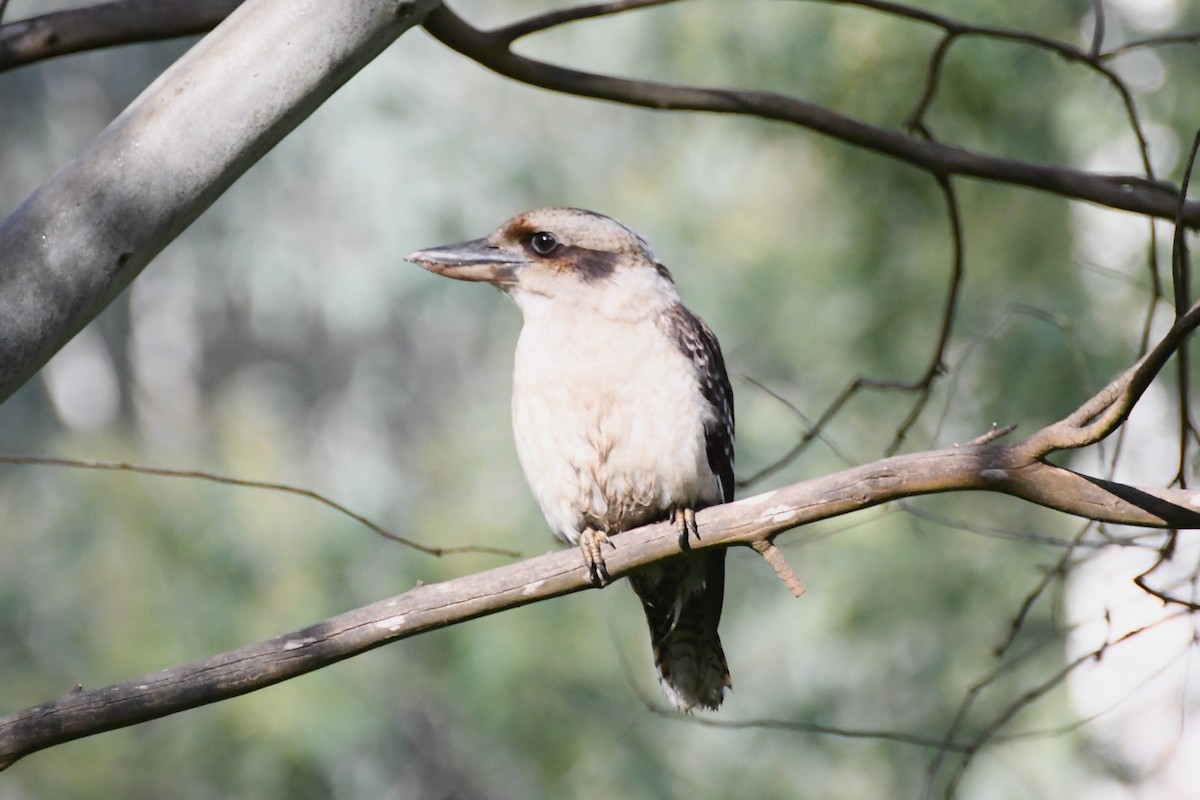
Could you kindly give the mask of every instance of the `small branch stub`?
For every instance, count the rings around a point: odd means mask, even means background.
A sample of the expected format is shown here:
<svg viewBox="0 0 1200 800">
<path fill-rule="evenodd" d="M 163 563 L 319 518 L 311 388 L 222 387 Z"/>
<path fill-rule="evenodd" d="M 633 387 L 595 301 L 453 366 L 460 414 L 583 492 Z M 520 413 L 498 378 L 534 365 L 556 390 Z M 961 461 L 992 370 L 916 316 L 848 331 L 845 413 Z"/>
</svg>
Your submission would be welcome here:
<svg viewBox="0 0 1200 800">
<path fill-rule="evenodd" d="M 752 542 L 752 546 L 773 569 L 780 579 L 796 598 L 802 597 L 806 593 L 806 588 L 785 558 L 781 550 L 771 541 L 767 539 Z"/>
<path fill-rule="evenodd" d="M 983 434 L 967 442 L 967 446 L 982 446 L 993 442 L 1016 430 L 1017 425 L 1011 424 L 1002 426 L 997 423 L 993 422 L 991 428 Z"/>
</svg>

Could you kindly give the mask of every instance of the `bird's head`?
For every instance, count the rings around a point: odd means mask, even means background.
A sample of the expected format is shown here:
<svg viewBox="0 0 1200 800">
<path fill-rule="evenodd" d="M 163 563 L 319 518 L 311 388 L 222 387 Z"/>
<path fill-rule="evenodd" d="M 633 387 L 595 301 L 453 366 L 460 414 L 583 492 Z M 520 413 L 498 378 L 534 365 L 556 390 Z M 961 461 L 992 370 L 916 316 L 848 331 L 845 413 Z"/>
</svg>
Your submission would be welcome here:
<svg viewBox="0 0 1200 800">
<path fill-rule="evenodd" d="M 643 237 L 613 219 L 587 210 L 571 208 L 548 208 L 528 211 L 509 220 L 485 238 L 417 251 L 405 257 L 431 271 L 455 279 L 490 283 L 509 294 L 527 315 L 551 304 L 560 313 L 568 307 L 579 311 L 590 309 L 612 318 L 636 318 L 655 314 L 680 301 L 671 277 Z"/>
</svg>

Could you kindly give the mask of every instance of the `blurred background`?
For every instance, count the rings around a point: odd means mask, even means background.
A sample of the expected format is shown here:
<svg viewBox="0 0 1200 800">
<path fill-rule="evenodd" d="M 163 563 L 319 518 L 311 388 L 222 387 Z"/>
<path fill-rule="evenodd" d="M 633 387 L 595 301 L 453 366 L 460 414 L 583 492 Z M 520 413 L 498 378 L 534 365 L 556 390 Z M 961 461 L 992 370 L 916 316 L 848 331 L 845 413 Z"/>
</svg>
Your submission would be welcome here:
<svg viewBox="0 0 1200 800">
<path fill-rule="evenodd" d="M 491 545 L 533 556 L 556 546 L 520 474 L 509 428 L 510 367 L 520 314 L 495 290 L 438 279 L 402 259 L 415 248 L 481 236 L 525 208 L 568 203 L 607 213 L 645 234 L 673 272 L 683 297 L 719 334 L 737 393 L 739 477 L 747 478 L 785 454 L 855 376 L 912 382 L 926 370 L 937 338 L 953 253 L 944 198 L 928 174 L 795 128 L 763 121 L 639 110 L 538 91 L 495 76 L 412 29 L 232 187 L 30 383 L 0 408 L 0 451 L 200 470 L 314 489 L 404 536 L 435 546 Z M 660 714 L 642 612 L 626 587 L 579 593 L 402 642 L 252 695 L 37 753 L 0 774 L 0 799 L 117 797 L 462 798 L 908 797 L 952 791 L 962 798 L 1200 798 L 1194 621 L 1143 593 L 1130 580 L 1154 562 L 1163 534 L 1097 527 L 1005 497 L 962 495 L 911 500 L 801 529 L 780 540 L 809 590 L 796 602 L 752 551 L 731 552 L 723 633 L 735 687 L 721 713 L 686 719 Z M 428 557 L 301 497 L 182 479 L 37 466 L 0 469 L 0 709 L 3 713 L 258 641 L 413 587 L 508 563 L 494 554 Z M 1010 422 L 1029 433 L 1069 412 L 1136 356 L 1151 303 L 1148 220 L 1012 187 L 957 180 L 967 244 L 965 286 L 943 377 L 901 451 L 945 446 Z M 898 129 L 920 97 L 937 30 L 840 4 L 691 2 L 568 27 L 522 43 L 523 52 L 614 74 L 785 92 Z M 1119 95 L 1096 73 L 1026 46 L 969 38 L 953 47 L 927 124 L 943 140 L 1011 157 L 1094 170 L 1141 173 L 1141 159 Z M 0 74 L 0 215 L 12 211 L 191 44 L 178 41 L 72 56 Z M 1136 51 L 1110 62 L 1137 102 L 1157 175 L 1178 181 L 1200 108 L 1195 46 L 1188 45 Z M 881 457 L 913 404 L 909 394 L 861 393 L 798 460 L 740 492 L 743 496 Z M 1138 406 L 1115 464 L 1118 479 L 1165 486 L 1177 471 L 1176 396 L 1170 369 Z M 922 9 L 1088 45 L 1095 20 L 1091 1 L 928 0 Z M 1105 0 L 1107 44 L 1200 28 L 1200 9 L 1186 0 Z M 472 1 L 453 6 L 480 26 L 511 21 L 550 3 Z M 1194 582 L 1198 553 L 1185 532 L 1175 561 L 1153 580 Z M 1111 445 L 1060 462 L 1104 474 L 1116 454 Z M 73 4 L 12 0 L 5 21 Z M 1158 225 L 1160 271 L 1169 277 L 1170 226 Z M 967 764 L 944 740 L 986 743 Z M 1087 654 L 1145 627 L 1095 660 Z"/>
</svg>

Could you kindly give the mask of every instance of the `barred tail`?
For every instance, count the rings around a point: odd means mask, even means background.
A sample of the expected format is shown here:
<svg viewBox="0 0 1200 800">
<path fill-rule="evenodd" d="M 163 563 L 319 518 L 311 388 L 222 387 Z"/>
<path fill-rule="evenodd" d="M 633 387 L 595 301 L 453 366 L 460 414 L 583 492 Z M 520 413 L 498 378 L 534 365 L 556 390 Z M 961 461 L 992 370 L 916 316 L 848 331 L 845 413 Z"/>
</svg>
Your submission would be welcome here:
<svg viewBox="0 0 1200 800">
<path fill-rule="evenodd" d="M 696 706 L 715 710 L 722 702 L 726 689 L 731 688 L 731 679 L 719 637 L 718 628 L 723 603 L 725 550 L 718 550 L 682 557 L 647 569 L 630 576 L 631 585 L 641 601 L 650 630 L 652 647 L 661 687 L 669 700 L 680 711 L 692 711 Z"/>
</svg>

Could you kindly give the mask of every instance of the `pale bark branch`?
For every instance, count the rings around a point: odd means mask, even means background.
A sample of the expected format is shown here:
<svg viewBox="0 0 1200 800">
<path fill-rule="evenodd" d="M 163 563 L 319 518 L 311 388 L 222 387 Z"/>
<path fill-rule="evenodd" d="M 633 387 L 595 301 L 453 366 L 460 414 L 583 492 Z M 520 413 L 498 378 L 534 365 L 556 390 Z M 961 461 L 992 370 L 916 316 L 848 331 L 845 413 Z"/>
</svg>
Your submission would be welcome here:
<svg viewBox="0 0 1200 800">
<path fill-rule="evenodd" d="M 9 396 L 117 295 L 159 251 L 206 209 L 230 184 L 401 33 L 416 24 L 436 0 L 248 0 L 172 66 L 74 159 L 0 223 L 0 402 Z"/>
<path fill-rule="evenodd" d="M 573 548 L 437 584 L 422 585 L 402 595 L 351 611 L 288 634 L 199 661 L 99 689 L 78 688 L 53 701 L 0 718 L 0 769 L 45 747 L 244 694 L 314 670 L 393 641 L 548 598 L 592 588 L 588 571 Z M 691 550 L 766 542 L 794 527 L 914 495 L 975 489 L 1004 492 L 1059 511 L 1107 522 L 1151 527 L 1200 528 L 1200 492 L 1134 487 L 1094 478 L 1029 458 L 1021 443 L 1006 446 L 994 442 L 898 456 L 792 485 L 697 513 L 700 539 L 689 543 Z M 676 526 L 662 523 L 617 534 L 614 548 L 606 553 L 607 572 L 613 579 L 681 552 Z M 798 579 L 786 582 L 794 593 L 799 585 Z"/>
</svg>

